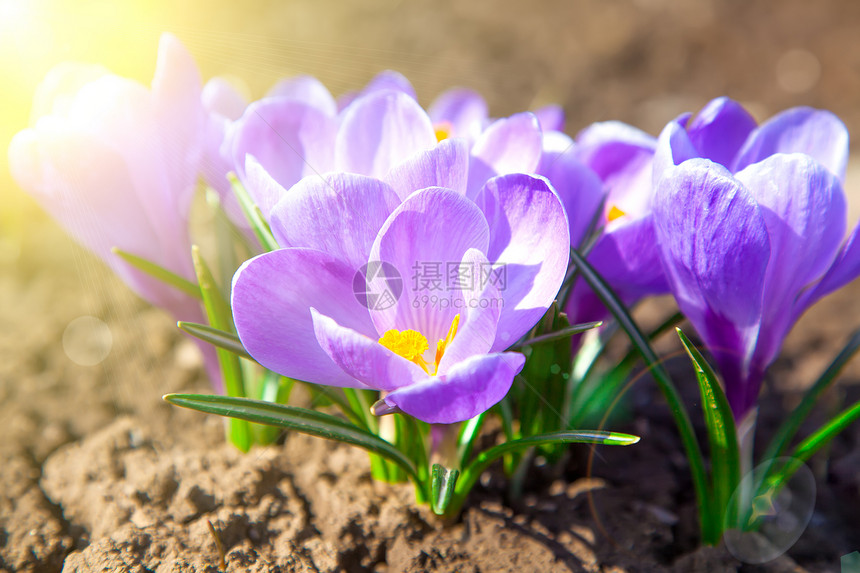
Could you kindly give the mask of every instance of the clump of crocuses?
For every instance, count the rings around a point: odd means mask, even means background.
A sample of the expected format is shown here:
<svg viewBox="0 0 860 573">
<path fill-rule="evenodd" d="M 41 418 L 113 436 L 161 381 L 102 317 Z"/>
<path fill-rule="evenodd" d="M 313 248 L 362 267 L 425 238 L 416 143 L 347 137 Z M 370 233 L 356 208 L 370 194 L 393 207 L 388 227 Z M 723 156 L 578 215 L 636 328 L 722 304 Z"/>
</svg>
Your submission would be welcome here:
<svg viewBox="0 0 860 573">
<path fill-rule="evenodd" d="M 519 481 L 536 453 L 557 462 L 561 444 L 579 442 L 616 445 L 636 443 L 636 436 L 577 428 L 616 402 L 639 351 L 667 396 L 690 458 L 705 542 L 716 543 L 725 527 L 739 524 L 747 497 L 732 498 L 744 466 L 736 423 L 753 413 L 762 382 L 793 322 L 816 300 L 851 281 L 860 271 L 856 231 L 845 241 L 847 131 L 831 113 L 802 108 L 787 111 L 759 126 L 739 104 L 724 97 L 670 122 L 658 138 L 619 122 L 594 123 L 572 138 L 564 133 L 564 114 L 557 105 L 493 119 L 483 98 L 471 90 L 453 87 L 424 110 L 405 76 L 383 71 L 362 89 L 335 97 L 311 75 L 282 79 L 259 101 L 250 102 L 226 81 L 215 77 L 203 87 L 191 57 L 174 37 L 164 36 L 152 90 L 95 69 L 63 68 L 50 74 L 38 99 L 54 101 L 48 114 L 16 137 L 9 152 L 15 178 L 83 244 L 101 256 L 144 298 L 175 313 L 182 329 L 217 348 L 218 361 L 208 360 L 214 383 L 223 378 L 226 396 L 168 394 L 171 403 L 232 418 L 227 435 L 241 449 L 275 440 L 271 425 L 340 441 L 368 449 L 375 479 L 414 482 L 418 499 L 449 518 L 457 514 L 483 471 L 496 459 Z M 723 382 L 683 333 L 679 334 L 697 369 L 712 448 L 710 476 L 677 389 L 627 310 L 645 297 L 671 292 L 713 358 Z M 216 253 L 204 255 L 190 244 L 188 222 L 192 197 L 201 178 L 216 219 Z M 635 349 L 622 361 L 610 365 L 603 355 L 613 327 L 578 336 L 612 318 L 630 337 Z M 782 488 L 796 467 L 776 463 L 755 486 L 766 492 Z M 860 414 L 854 406 L 794 457 L 800 460 Z M 810 405 L 800 409 L 767 450 L 770 460 L 783 452 Z M 485 421 L 495 416 L 502 422 L 498 446 L 474 452 Z M 294 384 L 304 384 L 309 397 L 301 406 L 289 405 Z M 832 371 L 814 387 L 818 393 L 836 377 Z M 681 321 L 678 314 L 651 336 Z M 860 346 L 854 339 L 840 360 Z"/>
</svg>

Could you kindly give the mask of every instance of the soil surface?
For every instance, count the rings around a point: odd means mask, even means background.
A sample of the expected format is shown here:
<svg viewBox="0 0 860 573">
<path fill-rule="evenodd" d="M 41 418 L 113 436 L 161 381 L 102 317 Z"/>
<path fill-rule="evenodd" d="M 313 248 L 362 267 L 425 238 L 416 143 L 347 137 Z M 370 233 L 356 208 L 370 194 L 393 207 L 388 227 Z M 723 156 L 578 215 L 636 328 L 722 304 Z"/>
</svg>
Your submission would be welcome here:
<svg viewBox="0 0 860 573">
<path fill-rule="evenodd" d="M 169 316 L 141 302 L 95 258 L 77 247 L 27 199 L 14 190 L 4 196 L 0 235 L 0 561 L 0 571 L 106 571 L 213 572 L 221 570 L 220 543 L 227 571 L 390 571 L 789 572 L 839 572 L 840 557 L 860 548 L 860 424 L 849 429 L 809 465 L 817 485 L 816 509 L 803 535 L 784 555 L 765 565 L 742 564 L 725 547 L 698 549 L 693 495 L 688 468 L 669 413 L 651 382 L 644 377 L 631 388 L 631 413 L 617 427 L 643 436 L 635 447 L 595 449 L 572 447 L 569 462 L 557 472 L 541 467 L 527 480 L 524 500 L 510 503 L 499 467 L 486 473 L 456 524 L 444 527 L 423 507 L 416 507 L 410 486 L 373 483 L 364 452 L 297 434 L 243 456 L 225 443 L 222 420 L 170 407 L 159 399 L 164 392 L 207 391 L 195 345 L 177 333 Z M 247 2 L 244 14 L 196 6 L 202 20 L 164 11 L 160 28 L 174 29 L 199 59 L 205 76 L 226 73 L 244 76 L 257 96 L 280 75 L 302 72 L 317 74 L 338 93 L 356 87 L 381 68 L 396 68 L 411 76 L 424 103 L 447 86 L 468 85 L 484 92 L 498 115 L 553 101 L 565 104 L 571 134 L 591 121 L 618 117 L 655 132 L 670 118 L 725 92 L 742 100 L 763 118 L 787 106 L 804 104 L 831 108 L 857 133 L 860 123 L 860 52 L 851 48 L 860 34 L 860 4 L 850 0 L 759 2 L 694 0 L 680 5 L 664 0 L 515 3 L 395 2 L 379 0 L 358 6 L 308 0 L 286 4 Z M 786 343 L 762 397 L 758 434 L 765 439 L 860 323 L 860 283 L 824 300 L 803 318 Z M 860 363 L 850 364 L 807 430 L 860 395 Z M 108 326 L 111 340 L 87 346 L 89 330 L 74 319 L 94 315 Z M 847 180 L 854 222 L 860 205 L 860 158 L 855 157 Z M 655 324 L 669 310 L 663 300 L 646 305 L 638 312 L 645 324 Z M 680 376 L 694 418 L 698 418 L 695 382 Z M 678 344 L 669 337 L 658 346 L 666 356 L 677 354 Z M 683 374 L 686 364 L 673 361 L 672 368 Z"/>
</svg>

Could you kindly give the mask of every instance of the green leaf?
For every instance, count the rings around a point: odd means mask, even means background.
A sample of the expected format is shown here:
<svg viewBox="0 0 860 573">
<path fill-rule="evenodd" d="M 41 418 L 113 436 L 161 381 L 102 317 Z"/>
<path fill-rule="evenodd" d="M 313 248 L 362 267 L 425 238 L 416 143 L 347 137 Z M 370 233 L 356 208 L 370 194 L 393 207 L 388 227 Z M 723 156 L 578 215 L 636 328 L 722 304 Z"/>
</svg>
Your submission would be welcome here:
<svg viewBox="0 0 860 573">
<path fill-rule="evenodd" d="M 699 384 L 706 427 L 709 440 L 712 471 L 712 485 L 714 494 L 712 509 L 714 515 L 726 515 L 731 512 L 728 523 L 734 523 L 737 517 L 736 508 L 729 508 L 731 498 L 740 481 L 740 453 L 737 437 L 737 432 L 732 411 L 714 370 L 679 327 L 675 329 L 693 364 Z"/>
<path fill-rule="evenodd" d="M 431 507 L 433 512 L 438 515 L 444 515 L 452 499 L 458 477 L 460 473 L 458 470 L 446 468 L 439 464 L 433 464 L 432 469 L 431 482 Z"/>
<path fill-rule="evenodd" d="M 476 480 L 485 469 L 495 460 L 507 453 L 524 450 L 528 448 L 551 443 L 577 443 L 624 446 L 635 444 L 641 439 L 637 436 L 628 434 L 603 431 L 589 431 L 559 431 L 505 442 L 482 452 L 468 465 L 463 470 L 464 479 Z"/>
<path fill-rule="evenodd" d="M 647 339 L 640 330 L 618 297 L 593 268 L 575 249 L 571 249 L 571 257 L 578 270 L 591 288 L 601 299 L 627 334 L 633 345 L 637 348 L 665 398 L 673 415 L 683 443 L 689 464 L 696 495 L 703 541 L 707 544 L 716 544 L 719 540 L 715 527 L 723 521 L 723 516 L 713 516 L 710 510 L 708 484 L 703 455 L 695 435 L 694 429 L 680 395 Z"/>
<path fill-rule="evenodd" d="M 844 367 L 860 349 L 860 328 L 852 334 L 847 343 L 815 383 L 805 394 L 800 404 L 791 411 L 772 438 L 762 458 L 766 462 L 780 457 L 801 426 L 803 422 L 808 416 L 823 393 L 832 385 L 838 375 Z"/>
<path fill-rule="evenodd" d="M 465 466 L 457 483 L 454 494 L 446 513 L 450 516 L 458 513 L 466 497 L 482 474 L 494 461 L 508 453 L 523 451 L 541 445 L 554 443 L 559 444 L 581 443 L 605 445 L 632 445 L 639 441 L 639 437 L 627 434 L 602 431 L 571 431 L 555 432 L 508 441 L 478 454 L 472 462 Z"/>
<path fill-rule="evenodd" d="M 253 357 L 245 350 L 237 335 L 206 325 L 192 322 L 178 321 L 177 326 L 183 331 L 199 339 L 226 350 L 236 355 L 254 361 Z"/>
<path fill-rule="evenodd" d="M 837 435 L 860 417 L 860 401 L 858 401 L 825 424 L 815 432 L 800 443 L 792 452 L 790 456 L 795 463 L 791 463 L 778 472 L 782 483 L 790 479 L 801 463 L 808 461 L 817 451 L 828 443 Z"/>
<path fill-rule="evenodd" d="M 229 332 L 234 331 L 231 309 L 220 291 L 208 266 L 200 254 L 199 248 L 195 244 L 192 248 L 192 257 L 208 320 L 214 329 Z M 241 397 L 245 396 L 244 380 L 239 357 L 235 354 L 222 348 L 215 347 L 225 386 L 225 390 L 228 396 Z M 250 449 L 252 438 L 250 428 L 245 421 L 231 421 L 228 425 L 228 438 L 241 451 L 246 452 Z"/>
<path fill-rule="evenodd" d="M 180 394 L 168 394 L 162 398 L 175 405 L 199 411 L 257 423 L 281 427 L 315 436 L 342 442 L 357 446 L 383 457 L 395 463 L 416 481 L 418 476 L 415 468 L 410 460 L 390 443 L 343 419 L 318 411 L 244 398 L 212 395 Z"/>
<path fill-rule="evenodd" d="M 201 301 L 202 297 L 200 288 L 192 282 L 148 260 L 124 251 L 114 246 L 111 250 L 113 254 L 115 254 L 134 267 L 165 283 L 174 287 Z"/>
<path fill-rule="evenodd" d="M 528 339 L 513 346 L 510 350 L 513 350 L 542 343 L 557 341 L 572 337 L 572 336 L 601 326 L 603 323 L 601 320 L 596 322 L 583 323 L 564 328 L 558 331 Z"/>
<path fill-rule="evenodd" d="M 458 438 L 458 451 L 457 458 L 461 467 L 465 465 L 473 450 L 475 442 L 479 436 L 480 429 L 486 416 L 486 411 L 477 416 L 473 417 L 462 424 Z"/>
<path fill-rule="evenodd" d="M 272 251 L 280 248 L 275 239 L 268 224 L 265 220 L 261 211 L 247 192 L 244 187 L 235 174 L 231 172 L 228 177 L 235 195 L 255 235 L 263 247 L 267 251 Z"/>
</svg>

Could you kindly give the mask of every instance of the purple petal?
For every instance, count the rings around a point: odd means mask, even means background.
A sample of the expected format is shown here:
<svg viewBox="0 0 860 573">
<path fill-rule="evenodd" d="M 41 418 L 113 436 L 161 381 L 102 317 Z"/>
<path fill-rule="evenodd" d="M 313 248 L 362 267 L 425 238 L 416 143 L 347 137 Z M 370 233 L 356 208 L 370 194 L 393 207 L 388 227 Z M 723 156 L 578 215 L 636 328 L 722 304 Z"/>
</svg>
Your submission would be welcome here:
<svg viewBox="0 0 860 573">
<path fill-rule="evenodd" d="M 603 183 L 593 171 L 578 160 L 571 141 L 568 147 L 560 151 L 546 151 L 546 145 L 537 173 L 547 178 L 560 197 L 568 217 L 570 238 L 572 246 L 580 244 L 604 198 L 604 190 Z"/>
<path fill-rule="evenodd" d="M 448 278 L 449 265 L 456 270 L 470 248 L 486 253 L 489 234 L 486 220 L 476 205 L 463 196 L 446 189 L 430 188 L 413 193 L 393 212 L 381 229 L 371 251 L 370 260 L 387 262 L 397 269 L 404 282 L 403 293 L 394 305 L 386 309 L 372 311 L 371 316 L 378 331 L 413 329 L 421 333 L 430 341 L 444 339 L 457 311 L 450 302 L 452 292 Z"/>
<path fill-rule="evenodd" d="M 345 327 L 370 336 L 376 333 L 366 308 L 360 305 L 351 289 L 356 269 L 326 253 L 305 249 L 281 249 L 258 256 L 244 263 L 234 276 L 231 303 L 238 335 L 244 346 L 253 357 L 265 367 L 286 376 L 309 382 L 344 387 L 365 387 L 335 364 L 318 343 L 311 314 L 311 306 Z"/>
<path fill-rule="evenodd" d="M 413 87 L 409 81 L 405 76 L 398 72 L 390 70 L 384 70 L 376 75 L 366 86 L 362 91 L 360 95 L 366 95 L 380 91 L 394 91 L 402 93 L 417 101 L 417 96 Z"/>
<path fill-rule="evenodd" d="M 462 88 L 453 88 L 439 95 L 429 108 L 428 113 L 434 124 L 445 122 L 451 123 L 454 137 L 477 137 L 488 117 L 488 107 L 482 96 L 473 90 Z"/>
<path fill-rule="evenodd" d="M 476 141 L 472 149 L 472 158 L 469 175 L 469 196 L 474 197 L 486 181 L 494 176 L 512 173 L 534 173 L 540 161 L 542 150 L 542 136 L 539 123 L 534 114 L 526 112 L 497 120 L 486 129 Z"/>
<path fill-rule="evenodd" d="M 207 112 L 218 115 L 229 120 L 235 120 L 239 118 L 245 110 L 247 103 L 245 99 L 239 92 L 227 79 L 216 77 L 209 80 L 204 87 L 202 93 L 201 97 L 203 105 Z"/>
<path fill-rule="evenodd" d="M 428 375 L 417 365 L 383 347 L 376 339 L 341 326 L 333 319 L 311 309 L 316 336 L 320 346 L 336 364 L 350 376 L 371 388 L 384 391 L 391 391 L 426 379 Z"/>
<path fill-rule="evenodd" d="M 538 119 L 541 128 L 544 133 L 551 131 L 564 131 L 565 115 L 563 108 L 559 105 L 551 104 L 542 107 L 534 111 L 534 113 Z"/>
<path fill-rule="evenodd" d="M 248 154 L 245 164 L 245 177 L 244 185 L 249 195 L 260 209 L 264 217 L 268 222 L 271 218 L 271 213 L 274 207 L 282 197 L 285 197 L 287 193 L 285 188 L 279 184 L 257 160 L 254 156 Z M 290 246 L 285 244 L 281 246 Z"/>
<path fill-rule="evenodd" d="M 444 372 L 454 364 L 476 355 L 486 354 L 491 348 L 496 336 L 502 301 L 501 292 L 493 282 L 479 280 L 463 286 L 471 287 L 457 291 L 459 298 L 451 297 L 461 316 L 458 330 L 451 344 L 447 347 L 439 365 L 439 371 Z M 467 272 L 477 272 L 480 277 L 480 270 L 488 267 L 489 262 L 484 254 L 475 249 L 469 249 L 464 256 L 460 268 Z"/>
<path fill-rule="evenodd" d="M 658 138 L 653 159 L 652 178 L 652 185 L 656 187 L 666 170 L 679 165 L 687 160 L 699 157 L 699 152 L 693 144 L 686 129 L 678 120 L 674 120 L 665 127 Z"/>
<path fill-rule="evenodd" d="M 577 146 L 574 152 L 575 157 L 595 172 L 603 182 L 607 194 L 606 207 L 607 212 L 614 206 L 634 217 L 644 215 L 650 208 L 652 161 L 657 140 L 653 136 L 620 122 L 603 122 L 594 124 L 581 132 L 577 137 Z"/>
<path fill-rule="evenodd" d="M 404 93 L 392 91 L 379 91 L 362 97 L 351 104 L 345 112 L 335 146 L 336 165 L 339 171 L 347 171 L 382 178 L 394 167 L 418 152 L 432 149 L 437 143 L 435 132 L 429 118 L 421 107 L 410 97 Z"/>
<path fill-rule="evenodd" d="M 742 146 L 749 135 L 757 126 L 755 119 L 738 103 L 727 97 L 720 97 L 709 102 L 693 119 L 686 128 L 690 140 L 700 156 L 725 166 L 730 167 Z"/>
<path fill-rule="evenodd" d="M 748 188 L 759 205 L 770 239 L 771 253 L 764 285 L 765 306 L 763 310 L 762 328 L 756 351 L 757 361 L 764 366 L 768 365 L 777 355 L 783 339 L 792 323 L 792 308 L 797 297 L 806 286 L 820 278 L 832 264 L 845 234 L 846 200 L 837 178 L 809 156 L 798 154 L 787 155 L 779 154 L 747 167 L 735 177 Z"/>
<path fill-rule="evenodd" d="M 290 78 L 286 78 L 279 81 L 267 92 L 266 97 L 281 97 L 306 104 L 317 109 L 328 116 L 335 116 L 337 112 L 337 104 L 330 92 L 318 79 L 308 75 L 303 75 Z"/>
<path fill-rule="evenodd" d="M 244 183 L 246 156 L 252 155 L 283 188 L 288 189 L 305 176 L 332 171 L 334 159 L 333 149 L 337 128 L 336 120 L 324 114 L 317 109 L 302 103 L 283 98 L 267 98 L 249 105 L 241 119 L 237 121 L 228 137 L 232 158 L 238 174 Z"/>
<path fill-rule="evenodd" d="M 241 116 L 246 106 L 245 98 L 226 80 L 218 77 L 212 79 L 204 86 L 201 98 L 208 115 L 204 140 L 204 151 L 201 168 L 202 174 L 207 184 L 218 192 L 225 211 L 235 224 L 243 228 L 248 228 L 248 223 L 234 194 L 226 175 L 234 169 L 230 152 L 222 153 L 223 144 L 232 121 Z"/>
<path fill-rule="evenodd" d="M 174 206 L 178 205 L 186 217 L 197 180 L 199 162 L 203 153 L 203 135 L 206 122 L 206 116 L 201 99 L 202 84 L 199 71 L 191 55 L 177 38 L 165 32 L 160 38 L 158 57 L 152 85 L 152 98 L 156 119 L 162 166 L 172 187 Z"/>
<path fill-rule="evenodd" d="M 649 215 L 635 220 L 619 220 L 608 225 L 606 230 L 594 246 L 588 257 L 589 261 L 603 278 L 610 284 L 626 304 L 632 305 L 643 297 L 668 293 L 669 288 L 661 266 L 661 257 L 653 222 L 653 216 Z"/>
<path fill-rule="evenodd" d="M 515 376 L 522 370 L 525 360 L 523 355 L 515 353 L 503 353 L 477 356 L 456 364 L 439 378 L 432 378 L 395 391 L 385 397 L 387 403 L 398 407 L 407 414 L 429 423 L 440 424 L 454 423 L 467 420 L 487 410 L 501 400 L 508 392 Z"/>
<path fill-rule="evenodd" d="M 724 377 L 728 396 L 736 412 L 748 390 L 745 386 L 750 372 L 749 367 L 762 319 L 762 297 L 770 251 L 767 228 L 758 206 L 752 195 L 721 166 L 702 159 L 694 159 L 668 170 L 656 189 L 654 203 L 654 221 L 667 278 L 680 308 L 694 326 L 716 358 Z"/>
<path fill-rule="evenodd" d="M 818 284 L 803 293 L 797 301 L 792 322 L 796 321 L 805 310 L 818 300 L 851 282 L 860 274 L 860 224 L 858 224 L 840 251 L 834 263 Z"/>
<path fill-rule="evenodd" d="M 739 153 L 732 171 L 736 172 L 771 155 L 778 153 L 802 153 L 810 156 L 823 165 L 844 182 L 848 156 L 849 135 L 845 126 L 833 113 L 804 107 L 799 107 L 787 110 L 771 118 L 752 133 Z"/>
<path fill-rule="evenodd" d="M 45 118 L 36 128 L 22 131 L 12 139 L 9 150 L 9 163 L 12 174 L 17 183 L 36 198 L 45 210 L 77 240 L 104 260 L 139 294 L 151 302 L 175 312 L 189 303 L 188 297 L 175 289 L 133 268 L 111 253 L 114 246 L 157 263 L 186 278 L 193 279 L 194 274 L 190 259 L 190 246 L 186 228 L 187 222 L 175 209 L 163 212 L 159 219 L 153 220 L 139 197 L 139 190 L 123 156 L 94 136 L 76 131 Z"/>
<path fill-rule="evenodd" d="M 476 204 L 482 209 L 490 228 L 490 242 L 487 258 L 504 274 L 505 284 L 499 286 L 504 302 L 493 350 L 504 350 L 526 333 L 543 315 L 556 296 L 565 275 L 569 258 L 570 238 L 567 219 L 561 201 L 545 179 L 522 174 L 510 174 L 489 180 L 476 199 Z"/>
<path fill-rule="evenodd" d="M 469 153 L 467 141 L 460 138 L 444 139 L 432 149 L 427 151 L 421 151 L 393 168 L 383 179 L 393 188 L 402 201 L 415 191 L 431 187 L 444 187 L 465 195 L 466 189 L 469 159 Z"/>
<path fill-rule="evenodd" d="M 400 201 L 392 189 L 379 180 L 363 176 L 345 173 L 306 177 L 291 188 L 280 200 L 271 211 L 271 229 L 280 246 L 302 247 L 326 252 L 358 269 L 367 262 L 371 248 L 380 228 Z"/>
</svg>

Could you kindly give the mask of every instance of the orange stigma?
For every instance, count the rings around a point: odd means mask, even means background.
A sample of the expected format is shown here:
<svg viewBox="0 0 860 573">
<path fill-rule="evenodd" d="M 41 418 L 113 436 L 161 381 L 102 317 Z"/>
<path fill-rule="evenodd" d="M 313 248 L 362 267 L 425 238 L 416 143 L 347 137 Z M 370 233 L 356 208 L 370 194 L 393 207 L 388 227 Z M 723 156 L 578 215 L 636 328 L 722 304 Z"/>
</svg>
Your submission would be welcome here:
<svg viewBox="0 0 860 573">
<path fill-rule="evenodd" d="M 617 207 L 613 205 L 607 214 L 607 222 L 611 222 L 626 215 L 626 213 Z"/>
</svg>

